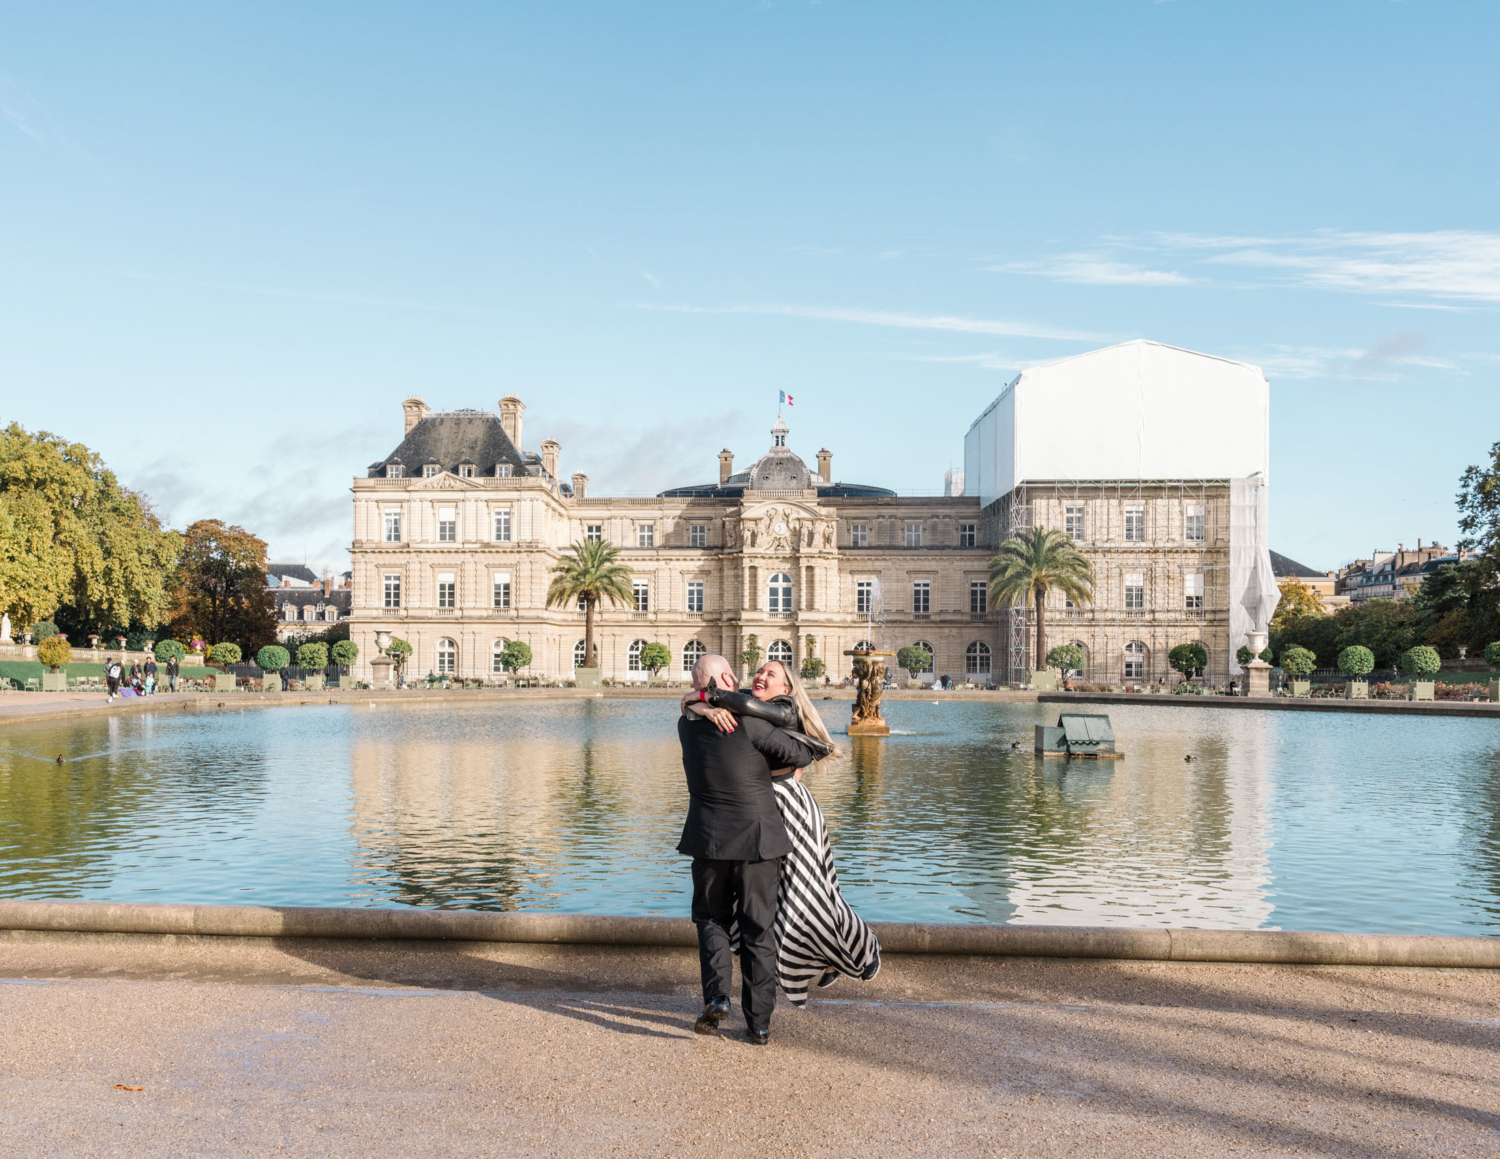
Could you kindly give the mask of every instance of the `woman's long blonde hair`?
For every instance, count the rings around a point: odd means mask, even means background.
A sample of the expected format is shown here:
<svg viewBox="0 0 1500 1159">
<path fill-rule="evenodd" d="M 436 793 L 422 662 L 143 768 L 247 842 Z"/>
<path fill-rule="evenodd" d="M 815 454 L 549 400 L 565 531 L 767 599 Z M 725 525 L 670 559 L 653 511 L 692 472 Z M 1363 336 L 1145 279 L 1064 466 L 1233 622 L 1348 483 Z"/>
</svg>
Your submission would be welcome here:
<svg viewBox="0 0 1500 1159">
<path fill-rule="evenodd" d="M 833 747 L 833 751 L 824 760 L 835 758 L 840 755 L 839 751 L 800 679 L 787 664 L 779 660 L 766 662 L 777 663 L 782 670 L 792 698 L 801 718 L 801 731 Z"/>
</svg>

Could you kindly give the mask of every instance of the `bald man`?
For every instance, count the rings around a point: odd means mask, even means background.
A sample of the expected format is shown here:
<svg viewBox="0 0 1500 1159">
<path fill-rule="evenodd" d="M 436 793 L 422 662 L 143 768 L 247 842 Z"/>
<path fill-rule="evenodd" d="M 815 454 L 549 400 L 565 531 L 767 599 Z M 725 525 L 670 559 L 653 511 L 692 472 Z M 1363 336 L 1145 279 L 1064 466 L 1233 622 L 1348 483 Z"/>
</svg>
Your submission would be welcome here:
<svg viewBox="0 0 1500 1159">
<path fill-rule="evenodd" d="M 692 857 L 693 895 L 692 916 L 698 931 L 704 1008 L 694 1027 L 699 1034 L 714 1034 L 729 1011 L 732 973 L 729 926 L 738 919 L 743 1008 L 749 1042 L 762 1046 L 768 1042 L 770 1017 L 775 1003 L 775 924 L 781 859 L 792 849 L 771 787 L 771 769 L 808 766 L 815 759 L 808 748 L 760 718 L 740 717 L 733 731 L 723 732 L 711 721 L 695 713 L 684 713 L 677 724 L 691 803 L 677 851 Z M 718 689 L 735 690 L 738 683 L 726 658 L 712 654 L 699 659 L 693 669 L 693 686 L 702 692 L 712 679 Z"/>
</svg>

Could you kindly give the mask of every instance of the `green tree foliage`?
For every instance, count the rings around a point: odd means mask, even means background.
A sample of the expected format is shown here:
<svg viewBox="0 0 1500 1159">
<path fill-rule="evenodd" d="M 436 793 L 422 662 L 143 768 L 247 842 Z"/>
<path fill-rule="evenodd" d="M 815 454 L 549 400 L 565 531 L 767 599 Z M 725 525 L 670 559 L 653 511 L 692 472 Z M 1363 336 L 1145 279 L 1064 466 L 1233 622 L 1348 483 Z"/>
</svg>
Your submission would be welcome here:
<svg viewBox="0 0 1500 1159">
<path fill-rule="evenodd" d="M 1191 642 L 1175 646 L 1168 652 L 1168 661 L 1171 666 L 1185 676 L 1191 676 L 1207 667 L 1208 657 L 1206 647 L 1200 642 Z"/>
<path fill-rule="evenodd" d="M 49 621 L 38 621 L 30 630 L 34 641 L 39 643 L 59 633 L 58 625 Z"/>
<path fill-rule="evenodd" d="M 522 641 L 514 640 L 508 642 L 501 653 L 502 666 L 509 672 L 513 673 L 519 669 L 529 666 L 533 659 L 533 652 L 529 645 Z"/>
<path fill-rule="evenodd" d="M 77 621 L 109 625 L 160 624 L 167 607 L 166 585 L 178 552 L 178 535 L 164 529 L 145 497 L 123 488 L 98 456 L 85 447 L 43 432 L 32 435 L 15 423 L 0 431 L 0 609 L 22 624 L 43 620 L 62 608 L 71 609 L 70 627 Z"/>
<path fill-rule="evenodd" d="M 809 655 L 804 658 L 800 672 L 801 677 L 804 681 L 813 682 L 821 680 L 826 672 L 826 664 L 822 659 L 816 656 Z"/>
<path fill-rule="evenodd" d="M 1085 658 L 1083 649 L 1078 644 L 1064 644 L 1053 647 L 1046 656 L 1046 663 L 1049 668 L 1055 668 L 1065 670 L 1077 670 L 1082 668 Z"/>
<path fill-rule="evenodd" d="M 989 564 L 989 597 L 992 604 L 1033 604 L 1036 612 L 1035 669 L 1045 668 L 1045 612 L 1048 593 L 1058 591 L 1080 607 L 1092 602 L 1093 580 L 1090 563 L 1063 532 L 1036 526 L 1026 536 L 1005 540 Z"/>
<path fill-rule="evenodd" d="M 1244 666 L 1250 664 L 1254 657 L 1254 654 L 1248 645 L 1243 645 L 1236 651 L 1236 659 L 1239 665 Z"/>
<path fill-rule="evenodd" d="M 1292 578 L 1280 582 L 1280 600 L 1272 617 L 1270 628 L 1274 631 L 1302 617 L 1327 615 L 1317 592 L 1299 579 Z"/>
<path fill-rule="evenodd" d="M 896 661 L 898 666 L 907 670 L 914 680 L 920 673 L 932 670 L 933 662 L 933 657 L 931 652 L 923 646 L 914 644 L 903 646 L 897 650 Z"/>
<path fill-rule="evenodd" d="M 1367 675 L 1375 667 L 1375 658 L 1373 652 L 1364 646 L 1352 645 L 1342 650 L 1337 657 L 1337 666 L 1341 672 L 1354 677 Z"/>
<path fill-rule="evenodd" d="M 1320 667 L 1335 667 L 1337 655 L 1345 648 L 1357 644 L 1369 648 L 1375 655 L 1377 668 L 1393 667 L 1402 653 L 1420 641 L 1422 624 L 1419 606 L 1415 600 L 1372 599 L 1338 609 L 1333 615 L 1301 617 L 1271 635 L 1271 648 L 1279 657 L 1287 647 L 1297 644 L 1315 652 Z"/>
<path fill-rule="evenodd" d="M 350 639 L 346 638 L 335 642 L 331 645 L 330 654 L 334 663 L 347 667 L 355 663 L 359 653 L 359 648 Z"/>
<path fill-rule="evenodd" d="M 1459 515 L 1458 526 L 1464 538 L 1460 540 L 1459 547 L 1477 549 L 1493 567 L 1500 566 L 1500 441 L 1490 448 L 1489 462 L 1468 467 L 1460 478 L 1460 489 L 1456 498 Z"/>
<path fill-rule="evenodd" d="M 1441 658 L 1435 649 L 1420 645 L 1408 649 L 1400 658 L 1400 668 L 1408 674 L 1421 678 L 1434 675 L 1441 669 Z"/>
<path fill-rule="evenodd" d="M 1495 641 L 1490 643 L 1485 646 L 1483 654 L 1486 664 L 1492 669 L 1500 668 L 1500 641 Z"/>
<path fill-rule="evenodd" d="M 759 644 L 758 635 L 750 634 L 745 637 L 745 646 L 740 654 L 740 658 L 743 669 L 747 676 L 758 668 L 764 655 L 764 651 Z"/>
<path fill-rule="evenodd" d="M 414 650 L 410 643 L 400 638 L 392 638 L 390 645 L 384 650 L 386 655 L 393 661 L 395 669 L 398 675 L 404 672 L 406 665 Z"/>
<path fill-rule="evenodd" d="M 259 649 L 256 655 L 256 663 L 262 670 L 270 672 L 278 672 L 289 665 L 291 657 L 287 649 L 278 645 L 268 645 Z"/>
<path fill-rule="evenodd" d="M 329 650 L 327 645 L 320 643 L 304 643 L 298 647 L 296 658 L 298 667 L 307 670 L 315 670 L 320 672 L 328 665 L 329 657 Z"/>
<path fill-rule="evenodd" d="M 1435 648 L 1444 656 L 1455 657 L 1461 644 L 1478 654 L 1486 643 L 1500 635 L 1500 589 L 1497 585 L 1495 563 L 1487 557 L 1479 557 L 1443 566 L 1425 578 L 1412 600 L 1418 640 Z"/>
<path fill-rule="evenodd" d="M 226 641 L 213 645 L 210 650 L 210 661 L 217 665 L 232 665 L 240 662 L 243 654 L 242 650 L 238 644 Z"/>
<path fill-rule="evenodd" d="M 187 652 L 187 648 L 180 642 L 174 639 L 165 639 L 157 643 L 154 650 L 154 654 L 158 662 L 165 663 L 175 658 L 180 662 Z"/>
<path fill-rule="evenodd" d="M 1280 665 L 1287 674 L 1295 679 L 1306 679 L 1318 666 L 1317 656 L 1308 649 L 1297 646 L 1288 647 L 1280 656 Z"/>
<path fill-rule="evenodd" d="M 40 642 L 37 651 L 37 659 L 55 673 L 72 661 L 72 650 L 65 636 L 55 633 Z"/>
<path fill-rule="evenodd" d="M 666 645 L 655 642 L 651 642 L 644 645 L 641 652 L 640 659 L 642 666 L 655 678 L 659 672 L 671 664 L 671 651 Z"/>
<path fill-rule="evenodd" d="M 582 599 L 585 607 L 585 667 L 595 668 L 599 666 L 594 630 L 596 612 L 607 599 L 612 605 L 634 608 L 631 569 L 618 562 L 619 549 L 605 541 L 574 542 L 570 549 L 573 555 L 562 558 L 553 569 L 545 606 L 573 607 Z"/>
<path fill-rule="evenodd" d="M 174 636 L 191 638 L 195 633 L 206 639 L 233 640 L 247 651 L 274 643 L 276 632 L 274 602 L 266 582 L 266 543 L 240 526 L 227 525 L 218 520 L 199 520 L 185 531 L 173 595 L 171 629 Z"/>
</svg>

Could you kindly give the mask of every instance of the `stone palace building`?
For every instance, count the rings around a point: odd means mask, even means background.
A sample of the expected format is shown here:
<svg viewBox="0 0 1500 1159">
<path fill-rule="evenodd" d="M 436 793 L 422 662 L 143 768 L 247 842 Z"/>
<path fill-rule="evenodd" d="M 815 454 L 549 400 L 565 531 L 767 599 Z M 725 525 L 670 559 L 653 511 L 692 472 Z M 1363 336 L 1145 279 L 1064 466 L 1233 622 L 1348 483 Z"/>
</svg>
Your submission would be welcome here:
<svg viewBox="0 0 1500 1159">
<path fill-rule="evenodd" d="M 819 451 L 815 471 L 789 447 L 787 424 L 777 419 L 770 446 L 748 469 L 736 472 L 730 450 L 718 453 L 718 481 L 670 489 L 650 498 L 592 496 L 586 474 L 560 475 L 558 442 L 544 439 L 536 452 L 524 449 L 522 401 L 509 395 L 492 411 L 434 412 L 417 396 L 404 402 L 405 432 L 399 446 L 354 481 L 351 636 L 360 649 L 356 674 L 368 678 L 378 631 L 411 643 L 410 677 L 439 673 L 488 680 L 502 673 L 498 656 L 510 639 L 527 642 L 535 658 L 526 674 L 566 680 L 583 660 L 584 611 L 544 606 L 552 568 L 573 543 L 598 538 L 617 546 L 633 577 L 634 603 L 629 609 L 604 604 L 595 618 L 604 678 L 645 681 L 639 653 L 647 642 L 666 644 L 674 660 L 663 676 L 681 678 L 699 655 L 714 651 L 736 659 L 753 634 L 766 654 L 799 665 L 812 647 L 835 680 L 850 672 L 845 650 L 868 640 L 886 651 L 921 642 L 933 653 L 935 674 L 987 684 L 996 670 L 997 622 L 988 605 L 987 566 L 996 546 L 976 496 L 902 497 L 884 488 L 835 481 L 830 451 Z"/>
</svg>

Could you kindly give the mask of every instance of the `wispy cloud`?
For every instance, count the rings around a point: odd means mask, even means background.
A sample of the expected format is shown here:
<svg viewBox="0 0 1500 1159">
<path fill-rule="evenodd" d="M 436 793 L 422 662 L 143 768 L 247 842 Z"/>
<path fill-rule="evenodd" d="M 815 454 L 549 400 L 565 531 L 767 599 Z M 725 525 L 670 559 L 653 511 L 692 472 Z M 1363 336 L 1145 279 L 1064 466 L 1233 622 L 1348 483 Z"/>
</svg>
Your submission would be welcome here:
<svg viewBox="0 0 1500 1159">
<path fill-rule="evenodd" d="M 893 328 L 951 332 L 1064 341 L 1091 342 L 1104 340 L 1099 335 L 1081 331 L 1057 328 L 1024 321 L 1004 319 L 984 319 L 958 315 L 917 314 L 893 311 L 777 304 L 740 305 L 719 307 L 637 303 L 639 309 L 690 314 L 779 316 L 851 323 Z"/>
<path fill-rule="evenodd" d="M 1403 371 L 1409 368 L 1442 370 L 1460 374 L 1467 373 L 1462 363 L 1428 354 L 1429 339 L 1416 331 L 1406 330 L 1385 336 L 1368 348 L 1293 346 L 1278 345 L 1245 356 L 1263 368 L 1270 379 L 1327 379 L 1378 382 L 1396 382 L 1404 377 Z"/>
<path fill-rule="evenodd" d="M 43 146 L 47 144 L 47 136 L 41 126 L 41 110 L 37 102 L 7 75 L 0 73 L 0 113 L 14 127 L 37 144 Z"/>
<path fill-rule="evenodd" d="M 928 355 L 906 354 L 896 356 L 903 361 L 937 364 L 968 365 L 983 369 L 1002 370 L 1012 370 L 1026 365 L 1026 361 L 1000 352 L 982 352 L 975 354 L 951 355 Z"/>
<path fill-rule="evenodd" d="M 662 289 L 664 284 L 661 278 L 647 271 L 642 271 L 641 277 L 658 290 Z"/>
<path fill-rule="evenodd" d="M 1175 271 L 1151 269 L 1112 260 L 1098 253 L 1074 252 L 1045 260 L 1009 263 L 985 267 L 989 271 L 1020 273 L 1044 277 L 1061 282 L 1092 285 L 1155 287 L 1187 286 L 1194 280 Z"/>
<path fill-rule="evenodd" d="M 1160 246 L 1203 253 L 1205 264 L 1235 266 L 1278 272 L 1287 281 L 1312 288 L 1372 294 L 1409 294 L 1500 303 L 1500 234 L 1461 230 L 1418 232 L 1323 231 L 1299 237 L 1256 237 L 1173 234 L 1157 235 Z"/>
<path fill-rule="evenodd" d="M 116 276 L 132 280 L 161 284 L 209 289 L 237 294 L 414 311 L 477 316 L 497 316 L 502 312 L 496 309 L 461 304 L 389 298 L 332 291 L 303 290 L 291 287 L 241 283 L 131 271 L 117 271 Z"/>
</svg>

